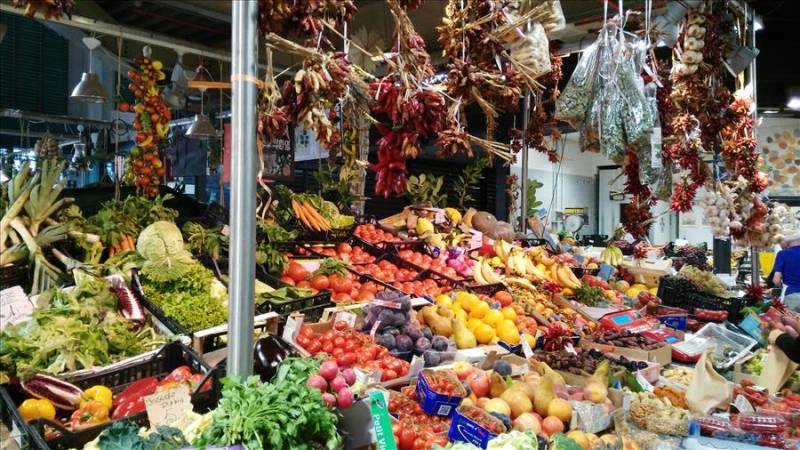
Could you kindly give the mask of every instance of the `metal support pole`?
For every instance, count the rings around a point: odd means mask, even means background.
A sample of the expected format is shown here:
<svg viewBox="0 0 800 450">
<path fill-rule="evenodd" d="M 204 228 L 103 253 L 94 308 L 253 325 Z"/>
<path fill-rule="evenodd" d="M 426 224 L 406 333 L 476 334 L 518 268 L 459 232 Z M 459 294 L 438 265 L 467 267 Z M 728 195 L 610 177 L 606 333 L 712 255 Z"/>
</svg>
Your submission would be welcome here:
<svg viewBox="0 0 800 450">
<path fill-rule="evenodd" d="M 529 89 L 525 95 L 524 100 L 522 129 L 523 129 L 522 155 L 520 185 L 520 231 L 523 235 L 527 234 L 527 193 L 528 177 L 529 151 L 525 138 L 525 134 L 527 130 L 530 114 L 530 106 L 531 94 Z"/>
<path fill-rule="evenodd" d="M 753 58 L 748 68 L 749 74 L 749 81 L 752 87 L 753 121 L 753 139 L 756 140 L 757 136 L 758 118 L 757 105 L 757 84 L 756 61 L 757 58 Z M 747 40 L 750 48 L 755 51 L 756 47 L 756 30 L 755 23 L 756 15 L 755 10 L 749 7 L 745 3 L 745 21 L 747 25 Z M 751 283 L 753 287 L 761 284 L 761 280 L 759 254 L 759 249 L 756 247 L 751 247 Z"/>
<path fill-rule="evenodd" d="M 258 5 L 257 0 L 239 0 L 232 2 L 232 70 L 231 74 L 232 90 L 232 131 L 231 142 L 232 154 L 230 218 L 231 236 L 229 256 L 230 264 L 227 372 L 232 375 L 247 376 L 253 372 L 253 352 L 252 347 L 254 319 L 256 197 L 256 178 L 258 165 L 256 159 L 256 93 L 257 23 Z"/>
</svg>

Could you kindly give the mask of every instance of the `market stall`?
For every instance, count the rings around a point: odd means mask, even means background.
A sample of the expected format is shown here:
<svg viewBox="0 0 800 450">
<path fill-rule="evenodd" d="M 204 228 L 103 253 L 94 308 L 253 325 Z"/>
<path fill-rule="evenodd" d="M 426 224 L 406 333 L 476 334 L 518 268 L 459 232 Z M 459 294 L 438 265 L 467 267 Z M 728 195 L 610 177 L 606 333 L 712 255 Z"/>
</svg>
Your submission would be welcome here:
<svg viewBox="0 0 800 450">
<path fill-rule="evenodd" d="M 2 327 L 0 331 L 0 417 L 13 442 L 21 448 L 56 449 L 310 448 L 608 450 L 614 449 L 797 448 L 800 443 L 800 371 L 796 360 L 800 315 L 767 289 L 758 268 L 757 250 L 779 244 L 798 224 L 786 205 L 768 200 L 767 178 L 757 167 L 755 93 L 744 87 L 747 64 L 731 68 L 726 55 L 752 44 L 756 14 L 746 3 L 717 0 L 665 6 L 646 1 L 629 10 L 605 2 L 602 15 L 573 70 L 562 73 L 564 46 L 553 41 L 569 22 L 559 1 L 447 1 L 434 29 L 443 57 L 432 56 L 412 17 L 423 1 L 385 0 L 393 42 L 373 49 L 347 30 L 362 5 L 350 0 L 298 1 L 231 1 L 230 83 L 191 78 L 195 88 L 230 90 L 229 158 L 223 163 L 231 194 L 228 204 L 205 205 L 169 192 L 172 109 L 162 62 L 147 48 L 131 62 L 132 148 L 115 159 L 115 187 L 66 190 L 65 160 L 47 137 L 38 142 L 33 161 L 20 164 L 2 184 Z M 610 238 L 572 236 L 537 211 L 535 182 L 506 177 L 507 211 L 477 204 L 476 191 L 486 171 L 522 160 L 524 174 L 533 151 L 558 164 L 563 123 L 578 133 L 582 151 L 594 151 L 619 164 L 625 176 L 625 218 Z M 652 243 L 647 238 L 657 202 L 666 200 L 679 213 L 702 205 L 713 235 L 749 253 L 752 273 L 721 274 L 710 265 L 720 254 L 686 242 Z M 317 172 L 319 189 L 300 189 L 283 177 L 282 166 L 295 164 L 294 126 L 306 129 L 328 156 Z M 456 179 L 411 170 L 431 145 L 440 159 L 468 161 Z M 67 22 L 75 2 L 14 1 L 26 15 Z M 405 206 L 384 217 L 365 216 L 362 203 L 403 196 Z M 204 102 L 187 135 L 212 141 L 216 131 L 205 132 Z M 666 58 L 656 53 L 670 22 L 676 29 Z M 274 58 L 289 54 L 295 66 L 279 71 Z M 174 71 L 169 93 L 180 88 Z"/>
</svg>

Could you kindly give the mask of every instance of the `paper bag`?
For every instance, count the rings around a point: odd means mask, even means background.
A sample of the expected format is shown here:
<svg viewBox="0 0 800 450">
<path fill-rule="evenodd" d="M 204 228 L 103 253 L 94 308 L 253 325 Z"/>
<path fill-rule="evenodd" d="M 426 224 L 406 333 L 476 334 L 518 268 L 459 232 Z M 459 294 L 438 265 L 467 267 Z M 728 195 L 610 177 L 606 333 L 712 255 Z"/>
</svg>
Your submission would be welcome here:
<svg viewBox="0 0 800 450">
<path fill-rule="evenodd" d="M 793 372 L 797 369 L 798 365 L 790 360 L 782 350 L 776 346 L 772 345 L 766 357 L 761 374 L 758 378 L 756 384 L 767 389 L 770 394 L 774 394 L 786 383 Z"/>
<path fill-rule="evenodd" d="M 707 414 L 715 409 L 727 409 L 731 399 L 733 391 L 733 384 L 729 382 L 715 371 L 710 357 L 708 355 L 713 350 L 709 348 L 704 351 L 695 367 L 693 379 L 688 388 L 686 397 L 689 408 L 693 413 Z"/>
</svg>

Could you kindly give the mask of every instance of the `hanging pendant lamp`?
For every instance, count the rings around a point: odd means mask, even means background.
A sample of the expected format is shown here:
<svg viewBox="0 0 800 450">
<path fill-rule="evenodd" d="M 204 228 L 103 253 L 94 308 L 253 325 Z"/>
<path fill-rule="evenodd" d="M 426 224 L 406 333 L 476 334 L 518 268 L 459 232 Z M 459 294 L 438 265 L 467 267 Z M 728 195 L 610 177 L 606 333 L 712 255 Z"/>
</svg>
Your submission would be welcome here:
<svg viewBox="0 0 800 450">
<path fill-rule="evenodd" d="M 215 130 L 208 117 L 204 113 L 204 95 L 205 89 L 201 89 L 201 114 L 196 114 L 194 120 L 188 129 L 185 135 L 187 137 L 197 139 L 206 139 L 217 136 L 216 130 Z"/>
<path fill-rule="evenodd" d="M 109 101 L 109 95 L 102 85 L 98 76 L 92 69 L 93 63 L 93 51 L 102 43 L 94 37 L 86 37 L 82 39 L 84 43 L 89 49 L 89 71 L 82 74 L 81 81 L 76 85 L 71 94 L 70 98 L 77 101 L 91 103 L 104 103 Z"/>
</svg>

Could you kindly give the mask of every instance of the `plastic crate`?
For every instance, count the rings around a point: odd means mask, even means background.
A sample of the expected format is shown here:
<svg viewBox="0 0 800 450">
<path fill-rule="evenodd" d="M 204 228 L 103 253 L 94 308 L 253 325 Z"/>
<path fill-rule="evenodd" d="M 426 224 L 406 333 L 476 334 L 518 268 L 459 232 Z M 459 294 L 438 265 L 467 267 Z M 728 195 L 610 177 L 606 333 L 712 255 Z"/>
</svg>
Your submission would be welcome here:
<svg viewBox="0 0 800 450">
<path fill-rule="evenodd" d="M 149 359 L 133 365 L 102 373 L 66 380 L 82 389 L 97 385 L 109 386 L 116 396 L 132 383 L 149 376 L 161 378 L 167 375 L 174 369 L 183 365 L 189 366 L 193 373 L 202 373 L 207 374 L 197 386 L 202 386 L 208 379 L 212 380 L 211 388 L 204 391 L 197 391 L 191 394 L 191 400 L 196 412 L 206 412 L 216 407 L 220 393 L 219 372 L 208 365 L 195 353 L 190 348 L 179 342 L 175 342 L 166 345 Z M 76 431 L 69 430 L 57 423 L 45 420 L 37 420 L 25 425 L 15 407 L 30 396 L 24 392 L 18 384 L 6 384 L 0 387 L 0 396 L 3 402 L 3 420 L 9 428 L 13 422 L 27 437 L 24 441 L 32 448 L 57 450 L 83 447 L 86 443 L 94 439 L 115 421 L 108 422 Z M 148 421 L 146 411 L 120 420 L 131 420 L 142 426 L 147 426 Z M 57 429 L 60 434 L 53 439 L 45 439 L 44 425 Z"/>
<path fill-rule="evenodd" d="M 165 315 L 163 310 L 148 300 L 142 290 L 138 269 L 133 269 L 131 277 L 132 290 L 139 299 L 144 307 L 170 331 L 176 335 L 183 335 L 191 338 L 192 348 L 197 352 L 204 354 L 225 347 L 227 343 L 227 323 L 200 330 L 190 331 L 176 320 Z M 275 325 L 275 314 L 255 306 L 256 316 L 254 320 L 254 332 L 277 332 Z"/>
<path fill-rule="evenodd" d="M 694 313 L 694 309 L 723 310 L 728 311 L 728 319 L 734 322 L 738 322 L 742 317 L 740 311 L 746 306 L 746 302 L 745 298 L 727 298 L 717 297 L 701 291 L 696 287 L 690 286 L 691 282 L 680 277 L 674 276 L 665 276 L 660 278 L 659 283 L 657 296 L 661 299 L 664 305 L 677 307 L 685 309 L 690 313 Z"/>
</svg>

